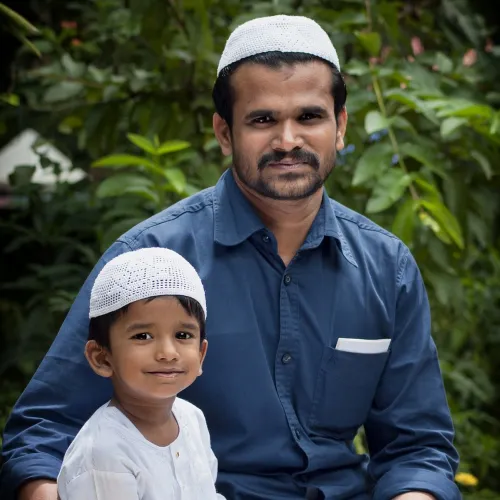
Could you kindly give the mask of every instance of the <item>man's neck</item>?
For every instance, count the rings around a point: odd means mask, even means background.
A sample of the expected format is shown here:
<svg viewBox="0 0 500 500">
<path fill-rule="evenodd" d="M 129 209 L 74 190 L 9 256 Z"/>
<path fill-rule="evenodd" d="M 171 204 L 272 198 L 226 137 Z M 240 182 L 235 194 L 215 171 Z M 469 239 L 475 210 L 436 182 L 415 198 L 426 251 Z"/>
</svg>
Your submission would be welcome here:
<svg viewBox="0 0 500 500">
<path fill-rule="evenodd" d="M 291 201 L 270 199 L 250 190 L 235 176 L 235 181 L 242 192 L 252 205 L 265 225 L 274 235 L 278 244 L 278 252 L 286 267 L 296 254 L 304 241 L 320 208 L 322 201 L 323 193 L 321 189 L 311 196 L 305 199 Z"/>
</svg>

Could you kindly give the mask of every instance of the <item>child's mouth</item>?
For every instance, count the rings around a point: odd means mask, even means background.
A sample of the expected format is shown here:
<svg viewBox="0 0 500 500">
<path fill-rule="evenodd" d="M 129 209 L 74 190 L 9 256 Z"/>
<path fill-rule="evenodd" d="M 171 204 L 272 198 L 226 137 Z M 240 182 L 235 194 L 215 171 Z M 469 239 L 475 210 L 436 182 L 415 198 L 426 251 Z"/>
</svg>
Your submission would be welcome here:
<svg viewBox="0 0 500 500">
<path fill-rule="evenodd" d="M 174 378 L 178 376 L 183 374 L 185 372 L 178 370 L 174 370 L 170 371 L 166 371 L 146 372 L 152 375 L 157 376 L 163 378 Z"/>
</svg>

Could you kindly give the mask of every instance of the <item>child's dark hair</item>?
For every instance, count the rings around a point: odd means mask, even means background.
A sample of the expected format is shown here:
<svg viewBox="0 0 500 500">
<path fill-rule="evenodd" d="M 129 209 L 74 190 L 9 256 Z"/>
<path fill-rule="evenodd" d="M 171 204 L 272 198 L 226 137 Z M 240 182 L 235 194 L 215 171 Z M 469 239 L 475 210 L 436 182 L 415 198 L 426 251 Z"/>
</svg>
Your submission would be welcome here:
<svg viewBox="0 0 500 500">
<path fill-rule="evenodd" d="M 119 317 L 127 311 L 128 304 L 120 309 L 98 317 L 90 319 L 88 341 L 93 340 L 102 347 L 111 350 L 110 341 L 110 331 L 111 327 Z M 188 296 L 172 296 L 177 299 L 186 312 L 198 322 L 200 329 L 200 344 L 206 338 L 205 323 L 205 317 L 203 309 L 197 301 Z M 159 297 L 151 297 L 145 300 L 149 302 Z"/>
</svg>

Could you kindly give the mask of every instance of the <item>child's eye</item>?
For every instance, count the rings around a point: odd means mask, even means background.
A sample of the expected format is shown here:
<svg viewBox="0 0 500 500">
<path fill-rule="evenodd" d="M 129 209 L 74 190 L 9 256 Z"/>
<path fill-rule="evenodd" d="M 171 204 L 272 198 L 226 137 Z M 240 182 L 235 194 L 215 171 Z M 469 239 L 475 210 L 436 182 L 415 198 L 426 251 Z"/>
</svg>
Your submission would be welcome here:
<svg viewBox="0 0 500 500">
<path fill-rule="evenodd" d="M 132 337 L 132 339 L 141 340 L 147 340 L 152 339 L 152 336 L 148 333 L 138 333 Z"/>
<path fill-rule="evenodd" d="M 185 332 L 177 332 L 176 334 L 176 338 L 182 340 L 187 340 L 193 338 L 193 336 L 191 333 Z"/>
</svg>

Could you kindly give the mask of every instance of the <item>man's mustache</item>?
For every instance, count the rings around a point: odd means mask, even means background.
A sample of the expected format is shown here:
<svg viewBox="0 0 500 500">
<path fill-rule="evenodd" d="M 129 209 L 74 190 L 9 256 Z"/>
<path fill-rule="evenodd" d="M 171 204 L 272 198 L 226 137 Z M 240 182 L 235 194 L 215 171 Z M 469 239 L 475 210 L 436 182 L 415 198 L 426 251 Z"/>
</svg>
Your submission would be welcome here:
<svg viewBox="0 0 500 500">
<path fill-rule="evenodd" d="M 276 163 L 281 161 L 286 158 L 292 160 L 302 163 L 308 164 L 312 166 L 315 170 L 318 170 L 320 166 L 319 158 L 313 153 L 307 151 L 301 150 L 294 150 L 287 152 L 282 152 L 276 151 L 264 154 L 260 159 L 258 163 L 258 169 L 261 170 L 265 168 L 270 163 Z"/>
</svg>

